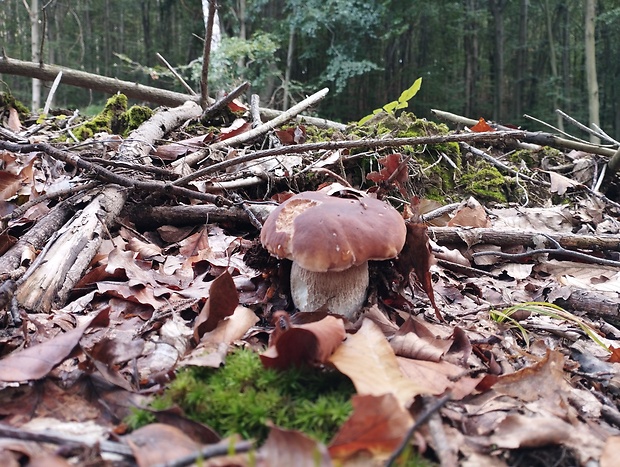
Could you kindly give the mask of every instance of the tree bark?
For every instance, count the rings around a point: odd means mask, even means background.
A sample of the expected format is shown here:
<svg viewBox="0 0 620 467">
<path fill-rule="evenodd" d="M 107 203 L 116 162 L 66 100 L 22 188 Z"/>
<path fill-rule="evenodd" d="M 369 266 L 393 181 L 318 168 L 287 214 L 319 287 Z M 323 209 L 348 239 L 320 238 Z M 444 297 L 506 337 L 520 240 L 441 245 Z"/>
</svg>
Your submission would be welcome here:
<svg viewBox="0 0 620 467">
<path fill-rule="evenodd" d="M 585 5 L 585 62 L 587 87 L 589 122 L 591 124 L 600 125 L 599 108 L 599 94 L 596 65 L 595 30 L 597 0 L 586 0 Z M 590 141 L 596 144 L 600 143 L 600 139 L 591 134 Z"/>
<path fill-rule="evenodd" d="M 559 77 L 556 50 L 556 45 L 553 32 L 553 14 L 549 5 L 549 1 L 545 0 L 544 7 L 545 7 L 546 27 L 549 51 L 549 56 L 551 75 L 552 80 L 554 84 L 553 89 L 552 102 L 553 110 L 558 109 L 558 97 L 557 93 L 561 88 L 559 85 Z M 557 114 L 557 126 L 560 130 L 564 130 L 562 115 Z"/>
<path fill-rule="evenodd" d="M 479 54 L 478 41 L 478 22 L 476 18 L 477 12 L 476 0 L 465 0 L 466 15 L 464 44 L 465 46 L 465 104 L 464 115 L 472 116 L 477 98 L 476 97 L 476 86 Z"/>
<path fill-rule="evenodd" d="M 504 20 L 503 13 L 508 0 L 489 0 L 489 5 L 494 21 L 494 46 L 493 61 L 494 93 L 493 119 L 497 122 L 501 121 L 504 116 L 503 106 L 504 98 Z"/>
<path fill-rule="evenodd" d="M 31 26 L 31 58 L 34 63 L 41 63 L 40 47 L 41 37 L 41 30 L 39 4 L 38 0 L 31 0 L 29 11 L 30 22 Z M 37 113 L 41 107 L 42 82 L 35 77 L 32 81 L 32 98 L 31 107 L 33 113 Z"/>
<path fill-rule="evenodd" d="M 515 113 L 517 118 L 521 118 L 523 111 L 523 106 L 525 83 L 525 78 L 524 73 L 526 68 L 528 29 L 528 6 L 529 0 L 520 0 L 520 6 L 519 29 L 518 46 L 516 60 L 516 74 L 515 97 Z"/>
</svg>

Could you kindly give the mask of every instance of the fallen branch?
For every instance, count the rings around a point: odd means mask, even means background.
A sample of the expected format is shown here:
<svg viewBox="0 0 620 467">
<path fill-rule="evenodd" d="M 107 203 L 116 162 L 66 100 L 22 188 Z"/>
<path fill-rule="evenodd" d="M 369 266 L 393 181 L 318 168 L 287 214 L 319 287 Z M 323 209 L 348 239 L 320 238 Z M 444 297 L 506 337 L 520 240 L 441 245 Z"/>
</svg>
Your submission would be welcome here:
<svg viewBox="0 0 620 467">
<path fill-rule="evenodd" d="M 250 153 L 217 163 L 176 180 L 173 185 L 183 186 L 191 181 L 206 175 L 253 160 L 287 154 L 296 154 L 313 151 L 358 148 L 367 148 L 371 149 L 400 147 L 411 145 L 425 145 L 440 144 L 448 142 L 457 142 L 504 141 L 513 139 L 517 140 L 524 136 L 526 132 L 518 131 L 495 132 L 441 135 L 403 138 L 332 141 L 285 146 Z"/>
<path fill-rule="evenodd" d="M 520 245 L 534 247 L 536 238 L 542 236 L 539 232 L 515 230 L 498 230 L 490 228 L 480 228 L 466 229 L 458 227 L 428 227 L 428 233 L 430 238 L 441 244 L 465 244 L 470 246 L 476 244 L 492 244 L 501 246 Z M 582 235 L 566 233 L 556 233 L 552 234 L 546 234 L 564 248 L 598 251 L 611 250 L 620 251 L 620 237 L 616 235 Z"/>
<path fill-rule="evenodd" d="M 524 131 L 524 137 L 520 138 L 523 142 L 535 144 L 542 146 L 549 146 L 557 148 L 572 149 L 605 156 L 609 157 L 613 157 L 617 150 L 590 144 L 578 142 L 558 137 L 549 133 Z M 475 120 L 471 119 L 447 112 L 435 109 L 430 111 L 439 118 L 457 123 L 472 126 L 479 122 Z M 494 124 L 493 127 L 503 131 L 509 128 Z"/>
</svg>

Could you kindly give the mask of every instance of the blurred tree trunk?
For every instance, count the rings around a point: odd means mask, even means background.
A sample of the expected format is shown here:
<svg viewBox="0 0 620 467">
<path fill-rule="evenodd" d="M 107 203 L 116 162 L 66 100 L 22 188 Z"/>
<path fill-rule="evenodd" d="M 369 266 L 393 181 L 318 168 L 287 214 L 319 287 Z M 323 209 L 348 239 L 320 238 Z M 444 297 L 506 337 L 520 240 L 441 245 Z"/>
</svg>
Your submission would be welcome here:
<svg viewBox="0 0 620 467">
<path fill-rule="evenodd" d="M 289 106 L 289 96 L 290 88 L 291 70 L 293 65 L 293 61 L 295 30 L 293 25 L 291 24 L 289 31 L 289 38 L 286 63 L 284 83 L 283 84 L 283 99 L 282 110 L 287 110 Z"/>
<path fill-rule="evenodd" d="M 518 45 L 516 61 L 516 74 L 515 97 L 515 113 L 517 118 L 521 118 L 523 113 L 523 101 L 525 93 L 524 91 L 526 77 L 525 79 L 528 39 L 528 6 L 529 0 L 521 0 L 520 3 L 519 14 L 519 30 Z"/>
<path fill-rule="evenodd" d="M 37 63 L 42 63 L 40 51 L 42 26 L 40 20 L 39 0 L 31 0 L 29 7 L 25 2 L 24 4 L 28 9 L 30 19 L 31 31 L 31 61 Z M 41 108 L 42 82 L 37 79 L 32 79 L 32 96 L 31 107 L 33 112 L 38 112 Z"/>
<path fill-rule="evenodd" d="M 504 98 L 504 30 L 504 10 L 508 0 L 489 0 L 489 6 L 493 17 L 494 27 L 493 69 L 494 87 L 493 119 L 498 122 L 502 120 L 504 116 L 503 106 Z"/>
<path fill-rule="evenodd" d="M 477 98 L 476 93 L 476 85 L 478 69 L 479 54 L 478 35 L 477 6 L 476 0 L 465 0 L 466 19 L 464 24 L 465 32 L 464 42 L 465 50 L 465 98 L 464 115 L 474 117 L 473 112 Z"/>
<path fill-rule="evenodd" d="M 561 89 L 559 78 L 556 49 L 556 45 L 554 36 L 553 25 L 554 20 L 552 11 L 549 5 L 549 0 L 545 0 L 544 5 L 546 21 L 546 28 L 549 53 L 549 58 L 552 83 L 553 83 L 552 100 L 552 105 L 554 112 L 558 107 L 558 93 Z M 559 115 L 557 115 L 557 127 L 563 131 L 563 118 Z"/>
<path fill-rule="evenodd" d="M 562 29 L 562 80 L 563 84 L 562 97 L 562 104 L 563 110 L 569 114 L 571 114 L 571 76 L 570 50 L 571 44 L 571 30 L 569 8 L 566 4 L 560 2 L 560 22 Z"/>
<path fill-rule="evenodd" d="M 586 0 L 585 5 L 585 59 L 588 105 L 589 125 L 593 124 L 600 125 L 599 114 L 599 94 L 597 77 L 595 49 L 596 0 Z M 590 141 L 594 143 L 600 142 L 600 140 L 591 134 Z"/>
</svg>

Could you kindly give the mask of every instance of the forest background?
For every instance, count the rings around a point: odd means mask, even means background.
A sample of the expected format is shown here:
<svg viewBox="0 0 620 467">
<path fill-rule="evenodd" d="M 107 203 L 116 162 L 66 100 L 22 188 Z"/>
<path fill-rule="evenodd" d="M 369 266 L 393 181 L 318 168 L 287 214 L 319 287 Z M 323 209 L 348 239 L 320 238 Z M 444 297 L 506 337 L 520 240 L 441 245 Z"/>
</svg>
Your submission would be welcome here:
<svg viewBox="0 0 620 467">
<path fill-rule="evenodd" d="M 522 116 L 526 113 L 553 124 L 563 124 L 554 111 L 557 107 L 580 121 L 598 123 L 611 137 L 620 138 L 620 0 L 462 0 L 458 1 L 392 0 L 221 0 L 218 11 L 221 41 L 211 56 L 210 91 L 228 91 L 245 79 L 250 81 L 263 106 L 284 109 L 326 85 L 332 91 L 318 109 L 320 116 L 344 122 L 357 120 L 396 98 L 419 77 L 423 78 L 422 89 L 409 106 L 418 117 L 429 117 L 433 107 L 475 118 L 479 117 L 540 130 L 540 126 Z M 201 0 L 0 0 L 0 44 L 7 57 L 59 65 L 181 92 L 186 92 L 155 56 L 159 52 L 198 91 L 205 27 Z M 102 108 L 106 95 L 62 85 L 55 94 L 55 107 L 78 108 L 91 113 Z M 32 102 L 32 79 L 0 74 L 0 86 L 24 102 Z M 595 65 L 595 82 L 588 83 L 587 58 Z M 594 26 L 594 47 L 587 47 L 588 22 Z M 598 117 L 592 114 L 592 102 L 587 93 L 598 102 Z"/>
</svg>

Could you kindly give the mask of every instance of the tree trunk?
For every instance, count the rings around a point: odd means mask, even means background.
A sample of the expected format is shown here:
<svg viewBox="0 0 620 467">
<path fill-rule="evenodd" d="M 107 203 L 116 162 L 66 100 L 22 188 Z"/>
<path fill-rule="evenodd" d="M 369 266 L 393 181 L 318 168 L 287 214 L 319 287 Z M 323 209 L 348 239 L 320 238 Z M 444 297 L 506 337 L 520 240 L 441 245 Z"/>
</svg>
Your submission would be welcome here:
<svg viewBox="0 0 620 467">
<path fill-rule="evenodd" d="M 478 23 L 476 19 L 477 4 L 476 0 L 465 0 L 466 17 L 465 26 L 465 34 L 464 41 L 466 57 L 465 64 L 465 102 L 464 115 L 473 116 L 473 112 L 475 107 L 476 97 L 476 87 L 478 64 L 479 55 L 478 42 Z"/>
<path fill-rule="evenodd" d="M 553 15 L 548 0 L 545 0 L 544 4 L 546 21 L 546 27 L 549 51 L 549 56 L 552 84 L 553 82 L 552 101 L 553 110 L 558 109 L 558 92 L 561 88 L 559 84 L 559 77 L 556 50 L 556 46 L 553 31 Z M 557 125 L 560 130 L 564 130 L 563 125 L 563 118 L 559 115 L 557 115 Z"/>
<path fill-rule="evenodd" d="M 517 118 L 521 118 L 523 113 L 523 105 L 525 82 L 525 78 L 524 74 L 526 67 L 528 28 L 528 6 L 529 0 L 520 0 L 520 7 L 519 31 L 517 57 L 516 58 L 516 75 L 515 98 L 515 113 Z"/>
<path fill-rule="evenodd" d="M 30 22 L 31 26 L 31 60 L 35 63 L 41 63 L 40 47 L 41 37 L 41 26 L 39 12 L 39 0 L 31 0 L 29 11 Z M 41 107 L 42 82 L 36 78 L 32 80 L 32 103 L 31 105 L 33 113 L 37 113 Z"/>
<path fill-rule="evenodd" d="M 600 125 L 599 114 L 599 95 L 596 66 L 595 45 L 595 32 L 596 10 L 597 3 L 596 0 L 586 0 L 585 5 L 586 9 L 585 14 L 585 61 L 587 88 L 589 121 L 591 126 L 593 124 Z M 590 141 L 594 143 L 599 143 L 600 139 L 590 134 Z"/>
<path fill-rule="evenodd" d="M 494 93 L 493 120 L 500 122 L 504 116 L 503 108 L 504 94 L 504 85 L 503 81 L 504 73 L 504 24 L 503 13 L 508 0 L 489 0 L 489 5 L 494 21 L 494 46 L 493 61 Z"/>
<path fill-rule="evenodd" d="M 283 99 L 282 110 L 285 111 L 289 108 L 289 88 L 290 82 L 291 72 L 293 61 L 294 44 L 295 30 L 291 24 L 289 31 L 289 40 L 288 44 L 286 66 L 285 73 L 285 77 L 283 85 Z"/>
</svg>

